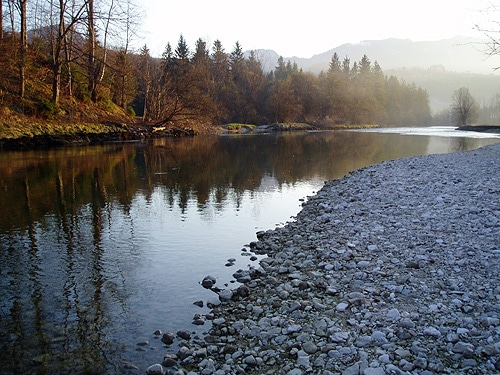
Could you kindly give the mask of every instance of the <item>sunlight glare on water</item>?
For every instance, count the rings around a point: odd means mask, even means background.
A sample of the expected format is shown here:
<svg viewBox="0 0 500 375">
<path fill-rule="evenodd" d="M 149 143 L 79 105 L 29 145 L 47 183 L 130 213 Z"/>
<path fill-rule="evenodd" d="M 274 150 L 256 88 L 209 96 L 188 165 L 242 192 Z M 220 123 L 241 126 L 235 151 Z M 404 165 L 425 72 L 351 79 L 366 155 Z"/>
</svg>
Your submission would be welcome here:
<svg viewBox="0 0 500 375">
<path fill-rule="evenodd" d="M 387 128 L 359 129 L 352 131 L 359 132 L 372 132 L 390 134 L 412 135 L 421 136 L 447 137 L 460 138 L 467 137 L 465 138 L 486 139 L 490 138 L 493 139 L 500 139 L 500 134 L 470 131 L 457 131 L 456 127 L 446 126 L 433 126 L 431 127 L 419 127 L 405 128 L 403 127 Z"/>
</svg>

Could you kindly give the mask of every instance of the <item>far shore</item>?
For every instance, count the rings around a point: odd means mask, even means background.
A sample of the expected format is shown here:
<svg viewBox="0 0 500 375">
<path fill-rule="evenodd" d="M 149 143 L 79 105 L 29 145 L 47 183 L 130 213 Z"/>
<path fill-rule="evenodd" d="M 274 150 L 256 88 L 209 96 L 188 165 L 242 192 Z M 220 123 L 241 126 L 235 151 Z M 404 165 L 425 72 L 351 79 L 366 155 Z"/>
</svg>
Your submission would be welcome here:
<svg viewBox="0 0 500 375">
<path fill-rule="evenodd" d="M 466 126 L 461 126 L 457 128 L 457 130 L 462 131 L 474 131 L 478 132 L 491 133 L 500 134 L 500 125 L 470 125 Z"/>
<path fill-rule="evenodd" d="M 47 148 L 83 144 L 100 144 L 109 142 L 132 141 L 138 141 L 148 139 L 188 137 L 203 134 L 238 133 L 242 134 L 251 132 L 256 133 L 271 132 L 294 131 L 335 130 L 355 129 L 373 127 L 378 125 L 320 125 L 305 123 L 277 123 L 265 125 L 237 124 L 228 124 L 220 126 L 211 126 L 195 124 L 177 125 L 170 124 L 164 125 L 159 125 L 139 123 L 131 124 L 112 122 L 102 124 L 84 124 L 49 126 L 45 132 L 41 124 L 35 129 L 21 129 L 4 134 L 0 131 L 0 150 L 11 150 L 24 149 Z"/>
<path fill-rule="evenodd" d="M 192 136 L 203 134 L 216 134 L 220 133 L 239 134 L 292 131 L 344 130 L 349 129 L 379 128 L 374 124 L 344 125 L 320 125 L 308 123 L 276 123 L 265 125 L 258 125 L 234 123 L 218 126 L 178 126 L 170 124 L 165 126 L 139 123 L 131 124 L 109 122 L 104 124 L 82 124 L 50 126 L 45 130 L 41 124 L 37 129 L 22 128 L 0 133 L 0 150 L 16 150 L 57 147 L 70 145 L 87 144 L 100 144 L 109 142 L 132 141 L 160 138 L 170 138 Z M 500 134 L 500 125 L 475 125 L 473 126 L 460 126 L 455 129 L 459 131 L 471 131 Z"/>
</svg>

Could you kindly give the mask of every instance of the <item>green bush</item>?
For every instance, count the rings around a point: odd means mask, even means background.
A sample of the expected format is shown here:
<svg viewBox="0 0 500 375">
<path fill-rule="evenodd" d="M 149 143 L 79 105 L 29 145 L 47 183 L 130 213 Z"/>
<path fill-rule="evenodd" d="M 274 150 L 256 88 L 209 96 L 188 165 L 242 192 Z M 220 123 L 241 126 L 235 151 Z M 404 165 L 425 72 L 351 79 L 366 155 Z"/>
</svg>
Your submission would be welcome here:
<svg viewBox="0 0 500 375">
<path fill-rule="evenodd" d="M 135 117 L 136 115 L 136 113 L 133 107 L 132 106 L 128 106 L 127 111 L 130 115 Z"/>
<path fill-rule="evenodd" d="M 42 117 L 48 119 L 53 119 L 59 112 L 59 106 L 50 100 L 49 100 L 45 98 L 41 98 L 37 103 L 37 113 Z"/>
</svg>

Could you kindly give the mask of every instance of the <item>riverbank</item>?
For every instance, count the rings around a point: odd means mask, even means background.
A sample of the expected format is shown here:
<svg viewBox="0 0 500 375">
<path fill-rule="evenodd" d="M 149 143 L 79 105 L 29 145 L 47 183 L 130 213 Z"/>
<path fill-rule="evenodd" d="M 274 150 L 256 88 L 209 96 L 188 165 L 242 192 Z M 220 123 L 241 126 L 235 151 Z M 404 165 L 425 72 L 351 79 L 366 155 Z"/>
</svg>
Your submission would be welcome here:
<svg viewBox="0 0 500 375">
<path fill-rule="evenodd" d="M 252 251 L 263 256 L 258 267 L 237 271 L 234 276 L 242 286 L 223 290 L 212 288 L 219 296 L 210 301 L 212 310 L 208 315 L 195 317 L 198 324 L 205 319 L 213 321 L 209 334 L 180 332 L 170 345 L 173 334 L 166 334 L 163 340 L 169 343 L 163 365 L 152 366 L 148 372 L 219 374 L 251 373 L 258 374 L 399 374 L 488 374 L 500 372 L 500 203 L 500 143 L 469 152 L 408 158 L 383 163 L 354 172 L 339 180 L 330 181 L 306 203 L 294 221 L 281 228 L 259 233 L 257 242 L 251 244 Z"/>
<path fill-rule="evenodd" d="M 197 133 L 192 128 L 174 127 L 157 127 L 150 125 L 144 125 L 117 123 L 111 122 L 109 123 L 100 125 L 96 131 L 89 131 L 86 129 L 82 131 L 77 129 L 66 134 L 58 132 L 32 135 L 25 135 L 14 138 L 0 138 L 0 150 L 7 150 L 47 148 L 69 145 L 88 144 L 100 144 L 108 142 L 118 142 L 168 137 L 174 137 L 193 136 Z"/>
<path fill-rule="evenodd" d="M 373 125 L 354 125 L 350 126 L 344 125 L 315 125 L 303 123 L 280 123 L 265 125 L 231 124 L 222 126 L 210 125 L 205 125 L 190 121 L 185 121 L 181 123 L 170 123 L 163 125 L 158 125 L 135 122 L 126 122 L 113 120 L 105 123 L 71 123 L 43 121 L 26 126 L 19 126 L 19 121 L 15 124 L 0 123 L 0 150 L 11 150 L 59 147 L 67 145 L 98 144 L 109 142 L 135 141 L 159 138 L 172 138 L 205 134 L 234 133 L 244 134 L 250 133 L 301 131 L 360 129 L 377 127 Z"/>
</svg>

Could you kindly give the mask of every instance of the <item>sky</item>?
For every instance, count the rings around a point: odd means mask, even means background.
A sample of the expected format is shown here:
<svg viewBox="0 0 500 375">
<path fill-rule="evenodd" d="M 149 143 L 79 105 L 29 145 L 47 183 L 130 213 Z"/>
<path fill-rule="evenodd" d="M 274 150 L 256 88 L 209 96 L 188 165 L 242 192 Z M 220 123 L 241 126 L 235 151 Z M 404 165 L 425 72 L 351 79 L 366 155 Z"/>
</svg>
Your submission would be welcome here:
<svg viewBox="0 0 500 375">
<path fill-rule="evenodd" d="M 284 57 L 311 57 L 346 43 L 358 43 L 364 40 L 379 40 L 393 37 L 415 41 L 427 41 L 451 38 L 458 35 L 476 37 L 483 37 L 482 33 L 475 29 L 475 24 L 481 24 L 487 0 L 308 0 L 250 0 L 245 1 L 229 0 L 136 0 L 144 9 L 143 32 L 138 44 L 147 44 L 153 56 L 160 56 L 169 41 L 174 49 L 181 33 L 192 50 L 197 39 L 202 38 L 211 47 L 215 40 L 220 40 L 226 52 L 231 52 L 238 41 L 243 50 L 262 49 L 271 49 Z"/>
</svg>

